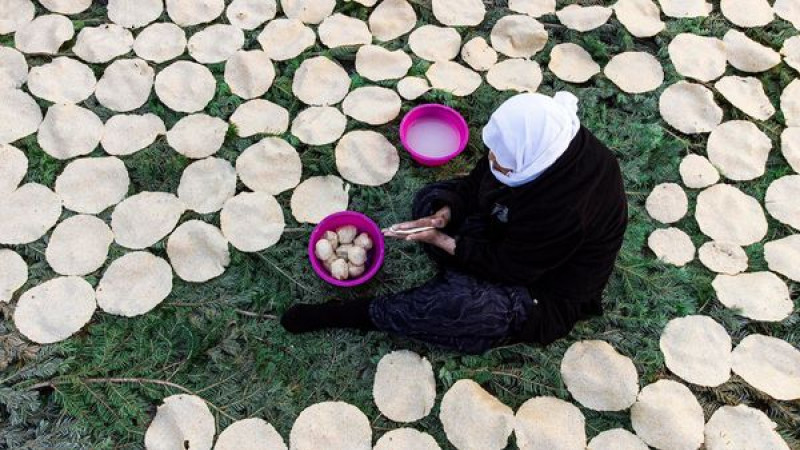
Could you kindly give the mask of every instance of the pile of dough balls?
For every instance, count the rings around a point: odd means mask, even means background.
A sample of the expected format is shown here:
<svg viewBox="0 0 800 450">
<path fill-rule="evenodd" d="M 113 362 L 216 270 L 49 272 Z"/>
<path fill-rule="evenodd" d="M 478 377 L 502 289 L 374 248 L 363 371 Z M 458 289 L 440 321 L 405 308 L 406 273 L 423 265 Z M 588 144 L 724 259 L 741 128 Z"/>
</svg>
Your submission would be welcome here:
<svg viewBox="0 0 800 450">
<path fill-rule="evenodd" d="M 360 277 L 365 271 L 365 264 L 367 260 L 367 252 L 373 248 L 373 241 L 367 233 L 358 231 L 356 227 L 352 225 L 338 227 L 335 231 L 326 231 L 321 239 L 315 243 L 315 255 L 335 279 L 340 280 L 354 279 Z"/>
</svg>

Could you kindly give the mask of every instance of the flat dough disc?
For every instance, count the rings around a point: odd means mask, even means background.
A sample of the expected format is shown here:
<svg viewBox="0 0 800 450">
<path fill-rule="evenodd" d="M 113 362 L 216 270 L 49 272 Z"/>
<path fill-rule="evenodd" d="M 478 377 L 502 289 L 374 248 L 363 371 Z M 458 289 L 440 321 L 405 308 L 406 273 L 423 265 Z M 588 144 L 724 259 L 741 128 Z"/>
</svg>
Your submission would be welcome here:
<svg viewBox="0 0 800 450">
<path fill-rule="evenodd" d="M 258 50 L 251 51 L 239 51 L 228 59 L 225 68 L 224 77 L 225 81 L 229 86 L 233 94 L 245 99 L 252 99 L 264 95 L 271 87 L 275 77 L 275 70 L 271 61 L 265 52 Z"/>
<path fill-rule="evenodd" d="M 773 21 L 774 15 L 772 7 L 767 0 L 720 0 L 720 10 L 727 20 L 735 25 L 746 28 L 757 27 L 763 27 Z"/>
<path fill-rule="evenodd" d="M 772 217 L 779 221 L 796 229 L 800 230 L 800 204 L 797 200 L 800 195 L 800 175 L 789 175 L 775 180 L 767 189 L 764 202 L 767 210 Z"/>
<path fill-rule="evenodd" d="M 726 178 L 737 181 L 748 181 L 761 177 L 765 173 L 767 160 L 772 147 L 772 141 L 756 125 L 748 121 L 734 120 L 723 123 L 713 130 L 709 136 L 707 144 L 707 153 L 710 161 Z"/>
<path fill-rule="evenodd" d="M 461 38 L 457 30 L 453 28 L 441 27 L 434 25 L 424 25 L 414 30 L 409 36 L 408 44 L 413 53 L 422 59 L 434 62 L 452 60 L 457 56 L 461 47 Z"/>
<path fill-rule="evenodd" d="M 336 146 L 335 155 L 337 169 L 343 178 L 353 183 L 369 186 L 379 186 L 389 182 L 395 175 L 399 168 L 400 160 L 397 150 L 388 139 L 381 134 L 373 131 L 363 130 L 355 130 L 344 135 Z"/>
<path fill-rule="evenodd" d="M 343 402 L 323 402 L 312 405 L 301 412 L 291 429 L 290 436 L 290 448 L 294 450 L 317 450 L 321 448 L 328 450 L 372 450 L 372 432 L 369 420 L 357 407 Z"/>
<path fill-rule="evenodd" d="M 347 46 L 356 46 L 370 44 L 372 41 L 372 36 L 367 25 L 364 21 L 338 13 L 330 16 L 324 19 L 318 28 L 318 32 L 321 43 L 329 48 L 333 48 Z"/>
<path fill-rule="evenodd" d="M 669 17 L 680 18 L 702 17 L 706 17 L 709 15 L 713 8 L 712 4 L 707 2 L 704 0 L 658 0 L 665 15 Z"/>
<path fill-rule="evenodd" d="M 228 6 L 226 12 L 226 16 L 231 24 L 243 30 L 254 30 L 266 22 L 273 19 L 276 16 L 277 8 L 276 0 L 233 0 Z"/>
<path fill-rule="evenodd" d="M 752 40 L 743 33 L 735 29 L 731 29 L 724 35 L 723 40 L 725 45 L 728 62 L 735 68 L 744 72 L 763 72 L 768 70 L 779 64 L 781 60 L 780 54 L 772 49 Z"/>
<path fill-rule="evenodd" d="M 344 114 L 357 120 L 372 125 L 380 125 L 385 124 L 393 120 L 399 115 L 402 101 L 398 94 L 393 90 L 387 88 L 376 86 L 366 86 L 355 89 L 346 96 L 342 104 L 342 109 Z"/>
<path fill-rule="evenodd" d="M 698 195 L 695 211 L 695 218 L 702 232 L 714 240 L 730 243 L 746 247 L 763 239 L 767 232 L 768 226 L 762 207 L 756 199 L 745 194 L 733 186 L 719 184 L 707 188 Z"/>
<path fill-rule="evenodd" d="M 29 68 L 26 60 L 23 54 L 15 49 L 10 47 L 0 47 L 0 89 L 15 89 L 19 88 L 27 81 Z"/>
<path fill-rule="evenodd" d="M 717 183 L 720 178 L 719 172 L 705 157 L 694 154 L 688 154 L 681 162 L 679 168 L 680 175 L 683 182 L 686 187 L 694 189 L 702 189 Z"/>
<path fill-rule="evenodd" d="M 783 91 L 780 98 L 780 106 L 787 126 L 792 127 L 800 126 L 800 82 L 795 78 Z"/>
<path fill-rule="evenodd" d="M 704 133 L 712 131 L 723 119 L 723 110 L 715 103 L 712 91 L 702 85 L 680 81 L 664 89 L 659 99 L 659 110 L 662 117 L 668 124 L 684 134 Z"/>
<path fill-rule="evenodd" d="M 491 30 L 490 39 L 492 47 L 500 53 L 512 58 L 527 58 L 531 57 L 544 48 L 548 40 L 548 34 L 543 25 L 534 18 L 524 15 L 508 15 L 499 19 Z"/>
<path fill-rule="evenodd" d="M 185 281 L 199 283 L 205 282 L 223 274 L 230 261 L 230 256 L 227 241 L 220 230 L 214 226 L 198 220 L 190 220 L 177 227 L 170 236 L 167 242 L 167 252 L 171 264 L 176 274 Z"/>
<path fill-rule="evenodd" d="M 587 450 L 648 450 L 649 447 L 637 436 L 629 431 L 621 428 L 617 428 L 604 431 L 595 436 L 588 444 Z"/>
<path fill-rule="evenodd" d="M 617 18 L 623 25 L 633 36 L 641 38 L 652 37 L 664 30 L 665 24 L 660 18 L 660 10 L 656 3 L 651 0 L 619 0 L 612 6 Z"/>
<path fill-rule="evenodd" d="M 159 192 L 141 192 L 126 199 L 116 206 L 112 214 L 111 223 L 116 243 L 123 247 L 131 249 L 143 249 L 153 245 L 162 239 L 174 229 L 180 217 L 187 208 L 174 194 Z"/>
<path fill-rule="evenodd" d="M 236 170 L 243 184 L 254 191 L 262 192 L 272 195 L 277 195 L 285 191 L 296 187 L 300 181 L 302 173 L 302 164 L 299 154 L 289 143 L 278 137 L 268 137 L 247 148 L 236 160 Z"/>
<path fill-rule="evenodd" d="M 27 81 L 29 91 L 37 97 L 54 103 L 69 104 L 81 103 L 94 93 L 97 82 L 94 73 L 90 67 L 73 59 L 66 57 L 59 57 L 45 64 L 31 68 Z"/>
<path fill-rule="evenodd" d="M 644 52 L 624 52 L 613 57 L 606 66 L 604 70 L 605 75 L 624 92 L 636 94 L 644 93 L 657 89 L 664 82 L 664 71 L 659 61 L 651 54 Z"/>
<path fill-rule="evenodd" d="M 76 215 L 64 220 L 55 227 L 49 239 L 45 254 L 47 262 L 54 271 L 61 275 L 68 275 L 83 276 L 94 272 L 104 264 L 108 256 L 109 248 L 114 238 L 110 228 L 102 220 L 90 215 Z"/>
<path fill-rule="evenodd" d="M 701 263 L 713 272 L 731 275 L 735 275 L 747 270 L 748 266 L 748 257 L 745 251 L 740 246 L 730 243 L 710 241 L 703 244 L 698 251 L 698 255 Z"/>
<path fill-rule="evenodd" d="M 164 300 L 171 293 L 173 285 L 173 276 L 171 267 L 167 261 L 148 252 L 140 251 L 126 254 L 112 262 L 108 267 L 97 285 L 96 293 L 98 306 L 107 313 L 120 316 L 131 317 L 142 315 L 152 310 Z"/>
<path fill-rule="evenodd" d="M 800 281 L 800 265 L 796 262 L 800 261 L 800 235 L 792 235 L 785 238 L 776 240 L 769 242 L 764 245 L 764 257 L 770 270 L 777 272 L 794 281 Z"/>
<path fill-rule="evenodd" d="M 28 267 L 24 260 L 15 251 L 8 249 L 0 249 L 0 302 L 8 303 L 12 298 L 13 294 L 27 282 L 28 278 Z"/>
<path fill-rule="evenodd" d="M 21 27 L 34 19 L 36 6 L 29 0 L 4 0 L 4 7 L 0 12 L 0 35 L 13 33 Z"/>
<path fill-rule="evenodd" d="M 292 214 L 298 222 L 316 224 L 331 214 L 346 210 L 349 202 L 349 186 L 345 186 L 342 180 L 336 176 L 329 175 L 308 178 L 297 186 L 292 194 L 290 205 Z"/>
<path fill-rule="evenodd" d="M 509 0 L 508 4 L 509 10 L 519 13 L 528 15 L 537 18 L 544 15 L 555 14 L 556 2 L 555 0 Z"/>
<path fill-rule="evenodd" d="M 793 36 L 786 39 L 783 43 L 780 53 L 784 57 L 783 61 L 788 65 L 797 71 L 800 71 L 800 36 Z"/>
<path fill-rule="evenodd" d="M 478 36 L 471 39 L 462 46 L 461 53 L 461 59 L 476 71 L 484 71 L 488 70 L 497 63 L 498 57 L 497 53 L 487 42 L 483 37 Z"/>
<path fill-rule="evenodd" d="M 433 63 L 426 72 L 426 76 L 431 84 L 432 88 L 442 90 L 450 93 L 455 96 L 461 97 L 468 96 L 478 89 L 483 81 L 481 76 L 476 72 L 453 61 L 445 61 Z"/>
<path fill-rule="evenodd" d="M 228 426 L 219 436 L 214 447 L 217 450 L 238 450 L 242 449 L 255 450 L 288 450 L 288 449 L 283 439 L 273 426 L 260 418 L 250 418 L 237 421 Z"/>
<path fill-rule="evenodd" d="M 761 411 L 743 404 L 735 406 L 722 406 L 712 415 L 705 427 L 705 445 L 708 450 L 725 450 L 733 448 L 757 448 L 775 450 L 790 450 L 787 444 L 776 430 L 777 424 Z"/>
<path fill-rule="evenodd" d="M 483 20 L 486 13 L 486 8 L 482 0 L 432 0 L 432 9 L 436 20 L 445 25 L 450 26 L 475 26 L 480 24 Z"/>
<path fill-rule="evenodd" d="M 280 205 L 274 197 L 264 192 L 243 192 L 232 198 L 225 203 L 220 216 L 221 230 L 223 234 L 234 247 L 243 252 L 258 252 L 266 249 L 276 244 L 282 236 L 285 226 L 284 214 Z"/>
<path fill-rule="evenodd" d="M 140 28 L 145 26 L 158 19 L 162 14 L 164 10 L 163 0 L 109 0 L 107 7 L 108 18 L 116 24 L 126 28 Z"/>
<path fill-rule="evenodd" d="M 666 224 L 674 223 L 682 219 L 688 213 L 688 197 L 682 188 L 677 183 L 663 183 L 654 187 L 653 191 L 649 194 L 646 200 L 645 207 L 648 213 L 653 219 Z"/>
<path fill-rule="evenodd" d="M 294 120 L 292 121 L 291 134 L 307 145 L 313 145 L 317 146 L 331 144 L 340 138 L 344 132 L 347 124 L 347 119 L 344 114 L 334 107 L 328 106 L 312 106 L 298 113 Z"/>
<path fill-rule="evenodd" d="M 166 0 L 166 7 L 168 15 L 173 22 L 181 27 L 185 28 L 205 23 L 211 22 L 221 15 L 225 8 L 225 4 L 224 0 Z"/>
<path fill-rule="evenodd" d="M 413 422 L 428 416 L 435 403 L 436 391 L 436 385 L 432 366 L 428 360 L 411 351 L 401 350 L 392 352 L 382 357 L 378 364 L 374 380 L 373 391 L 374 400 L 381 413 L 391 420 L 404 423 Z"/>
<path fill-rule="evenodd" d="M 129 59 L 127 60 L 117 60 L 106 68 L 103 75 L 97 84 L 95 95 L 100 104 L 113 111 L 120 112 L 128 112 L 143 106 L 149 98 L 154 84 L 155 71 L 142 59 Z"/>
<path fill-rule="evenodd" d="M 77 277 L 57 277 L 43 283 L 27 291 L 20 296 L 14 314 L 14 322 L 19 332 L 32 341 L 41 344 L 49 344 L 65 340 L 77 332 L 90 321 L 96 307 L 94 290 L 90 284 L 81 278 Z"/>
<path fill-rule="evenodd" d="M 727 57 L 723 41 L 714 37 L 699 36 L 691 33 L 681 33 L 674 37 L 668 47 L 669 56 L 677 72 L 685 77 L 692 78 L 704 82 L 708 82 L 718 78 L 724 74 L 727 66 Z"/>
<path fill-rule="evenodd" d="M 187 61 L 177 61 L 159 72 L 155 80 L 155 91 L 157 96 L 166 106 L 175 111 L 189 113 L 197 112 L 205 108 L 213 98 L 216 90 L 216 81 L 210 70 L 202 65 Z"/>
<path fill-rule="evenodd" d="M 733 351 L 733 371 L 751 385 L 757 389 L 778 400 L 795 400 L 800 399 L 800 351 L 791 344 L 783 340 L 773 337 L 757 334 L 746 336 Z"/>
<path fill-rule="evenodd" d="M 555 75 L 562 80 L 573 83 L 584 83 L 601 71 L 600 65 L 596 63 L 588 52 L 577 44 L 569 43 L 562 43 L 554 46 L 551 51 L 548 66 L 549 70 Z"/>
<path fill-rule="evenodd" d="M 280 0 L 282 9 L 285 15 L 291 19 L 296 19 L 308 24 L 318 24 L 331 15 L 336 5 L 336 0 Z"/>
<path fill-rule="evenodd" d="M 215 154 L 223 145 L 228 128 L 228 124 L 224 120 L 201 113 L 186 116 L 179 120 L 166 134 L 168 144 L 178 153 L 192 159 L 203 159 Z"/>
<path fill-rule="evenodd" d="M 9 194 L 15 190 L 26 176 L 28 167 L 28 159 L 22 151 L 12 145 L 0 144 L 0 195 Z"/>
<path fill-rule="evenodd" d="M 570 403 L 554 397 L 534 397 L 525 402 L 516 413 L 514 431 L 517 443 L 521 450 L 529 450 L 550 448 L 569 449 L 584 449 L 586 446 L 585 419 L 579 408 Z M 634 395 L 632 400 L 636 400 Z"/>
<path fill-rule="evenodd" d="M 370 15 L 368 21 L 370 29 L 374 37 L 380 41 L 391 41 L 410 32 L 416 25 L 417 21 L 417 17 L 415 12 L 411 5 L 405 0 L 383 0 L 375 8 Z"/>
<path fill-rule="evenodd" d="M 298 56 L 305 50 L 314 45 L 316 39 L 316 35 L 313 30 L 298 20 L 279 18 L 268 22 L 258 37 L 259 43 L 270 59 L 277 61 L 289 60 Z"/>
<path fill-rule="evenodd" d="M 91 6 L 92 2 L 91 0 L 40 0 L 40 3 L 47 9 L 53 12 L 68 15 L 74 15 L 83 12 Z"/>
<path fill-rule="evenodd" d="M 158 407 L 156 415 L 146 431 L 144 444 L 147 449 L 162 450 L 183 448 L 188 449 L 211 449 L 215 432 L 215 421 L 205 402 L 202 398 L 192 395 L 180 394 L 165 398 L 162 405 Z"/>
<path fill-rule="evenodd" d="M 726 76 L 716 82 L 714 86 L 720 94 L 734 106 L 754 119 L 761 121 L 765 121 L 774 115 L 775 109 L 765 92 L 760 80 L 752 77 Z"/>
<path fill-rule="evenodd" d="M 294 74 L 292 90 L 297 98 L 308 105 L 319 106 L 329 106 L 338 103 L 344 99 L 349 90 L 351 82 L 349 75 L 339 64 L 324 56 L 318 56 L 304 60 Z"/>
<path fill-rule="evenodd" d="M 74 35 L 74 30 L 72 22 L 64 16 L 56 14 L 50 14 L 48 15 L 41 15 L 19 27 L 14 36 L 15 47 L 21 52 L 31 54 L 37 53 L 48 54 L 56 54 L 64 43 L 72 39 Z"/>
<path fill-rule="evenodd" d="M 409 76 L 400 80 L 397 85 L 397 89 L 400 96 L 407 100 L 414 100 L 428 92 L 431 88 L 426 78 Z"/>
<path fill-rule="evenodd" d="M 677 228 L 672 227 L 665 229 L 658 229 L 652 232 L 648 238 L 648 247 L 651 249 L 658 259 L 666 263 L 679 267 L 686 265 L 694 259 L 696 250 L 691 238 L 683 231 Z"/>
<path fill-rule="evenodd" d="M 91 153 L 98 145 L 103 135 L 104 124 L 95 113 L 79 106 L 66 104 L 55 104 L 48 109 L 44 119 L 40 126 L 37 136 L 38 142 L 43 151 L 54 158 L 64 160 Z"/>
<path fill-rule="evenodd" d="M 201 214 L 209 214 L 221 210 L 226 201 L 235 195 L 237 178 L 236 172 L 232 164 L 224 159 L 211 157 L 191 163 L 183 172 L 177 191 L 179 199 L 191 210 Z"/>
<path fill-rule="evenodd" d="M 468 379 L 460 379 L 443 396 L 440 407 L 440 419 L 448 439 L 456 448 L 465 449 L 502 449 L 506 448 L 509 437 L 514 429 L 515 419 L 513 411 L 485 390 L 477 383 Z"/>
<path fill-rule="evenodd" d="M 789 289 L 786 283 L 773 273 L 769 272 L 754 272 L 735 275 L 718 275 L 711 284 L 720 302 L 727 307 L 736 310 L 738 314 L 757 321 L 774 322 L 782 321 L 792 313 L 794 305 L 790 297 Z"/>
<path fill-rule="evenodd" d="M 26 93 L 18 89 L 0 89 L 0 123 L 4 124 L 0 129 L 0 144 L 8 144 L 35 133 L 42 121 L 42 113 L 38 105 L 32 97 Z"/>
<path fill-rule="evenodd" d="M 639 389 L 637 370 L 630 358 L 620 354 L 607 342 L 599 340 L 589 340 L 574 343 L 568 348 L 561 362 L 560 369 L 563 381 L 572 396 L 584 407 L 598 411 L 619 411 L 627 409 L 635 402 Z"/>
<path fill-rule="evenodd" d="M 659 346 L 664 356 L 665 364 L 669 370 L 686 381 L 698 385 L 708 387 L 715 387 L 727 382 L 730 377 L 732 344 L 731 339 L 724 327 L 710 317 L 702 315 L 693 315 L 670 320 L 665 327 L 660 337 Z"/>
<path fill-rule="evenodd" d="M 193 59 L 202 64 L 209 64 L 220 63 L 226 61 L 243 47 L 245 38 L 243 31 L 235 26 L 226 24 L 213 24 L 196 33 L 189 38 L 187 45 L 188 52 Z"/>
<path fill-rule="evenodd" d="M 794 171 L 800 173 L 800 127 L 791 127 L 783 130 L 781 137 L 781 150 L 784 157 Z"/>
<path fill-rule="evenodd" d="M 392 51 L 376 45 L 366 45 L 359 48 L 356 54 L 355 67 L 359 75 L 372 81 L 382 81 L 402 78 L 406 75 L 412 64 L 411 57 L 400 49 Z"/>
<path fill-rule="evenodd" d="M 486 75 L 486 80 L 491 86 L 500 91 L 511 90 L 519 92 L 535 92 L 541 83 L 543 78 L 541 70 L 537 62 L 520 58 L 513 58 L 504 60 L 490 68 Z"/>
<path fill-rule="evenodd" d="M 39 239 L 56 224 L 61 215 L 62 209 L 62 202 L 60 197 L 45 186 L 34 183 L 29 183 L 23 185 L 11 193 L 0 196 L 0 211 L 4 212 L 0 220 L 0 244 L 12 245 L 27 244 Z"/>
<path fill-rule="evenodd" d="M 76 56 L 85 61 L 91 63 L 106 63 L 117 57 L 127 54 L 132 50 L 134 42 L 134 37 L 130 31 L 116 24 L 106 24 L 96 27 L 87 27 L 82 29 L 77 36 L 76 42 L 72 49 Z"/>
<path fill-rule="evenodd" d="M 597 5 L 585 6 L 571 4 L 556 12 L 557 19 L 567 28 L 581 32 L 586 32 L 597 28 L 607 23 L 613 12 L 612 8 Z"/>
<path fill-rule="evenodd" d="M 662 379 L 643 388 L 636 402 L 631 409 L 631 420 L 633 428 L 638 436 L 648 445 L 658 448 L 690 448 L 695 449 L 700 447 L 704 440 L 704 416 L 702 408 L 693 394 L 686 386 L 672 380 Z"/>
<path fill-rule="evenodd" d="M 439 450 L 441 449 L 433 437 L 426 433 L 409 428 L 399 428 L 386 433 L 377 441 L 373 450 Z"/>
<path fill-rule="evenodd" d="M 100 144 L 109 155 L 124 156 L 133 154 L 153 144 L 158 136 L 166 134 L 166 129 L 162 120 L 156 114 L 149 113 L 142 115 L 127 115 L 123 114 L 112 116 L 105 124 L 103 137 Z"/>
<path fill-rule="evenodd" d="M 777 16 L 791 23 L 795 29 L 800 29 L 800 4 L 794 0 L 776 0 L 773 5 L 773 10 Z"/>
<path fill-rule="evenodd" d="M 230 121 L 236 128 L 238 137 L 248 137 L 259 134 L 266 134 L 279 135 L 285 133 L 289 126 L 289 112 L 283 107 L 267 100 L 259 99 L 254 99 L 240 105 L 230 117 Z"/>
<path fill-rule="evenodd" d="M 187 39 L 185 33 L 181 28 L 174 24 L 165 22 L 166 23 L 155 23 L 147 27 L 140 32 L 135 39 L 133 48 L 136 55 L 143 59 L 157 63 L 162 63 L 177 58 L 185 52 L 187 43 Z"/>
<path fill-rule="evenodd" d="M 122 201 L 128 192 L 130 181 L 129 174 L 122 160 L 116 157 L 88 157 L 74 160 L 66 166 L 55 182 L 55 191 L 63 201 L 64 207 L 75 212 L 86 214 L 98 214 Z"/>
</svg>

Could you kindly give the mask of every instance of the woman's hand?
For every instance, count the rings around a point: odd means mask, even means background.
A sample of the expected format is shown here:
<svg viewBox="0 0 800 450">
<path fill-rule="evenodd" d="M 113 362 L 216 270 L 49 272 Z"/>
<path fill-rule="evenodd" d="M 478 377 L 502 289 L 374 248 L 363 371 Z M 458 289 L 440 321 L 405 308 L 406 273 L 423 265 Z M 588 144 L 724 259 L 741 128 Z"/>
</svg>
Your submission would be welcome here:
<svg viewBox="0 0 800 450">
<path fill-rule="evenodd" d="M 451 217 L 451 211 L 449 206 L 445 206 L 432 215 L 412 221 L 396 224 L 393 228 L 397 230 L 409 230 L 424 227 L 433 227 L 437 229 L 445 228 L 449 224 Z M 386 231 L 385 234 L 391 237 L 399 237 L 404 238 L 410 235 L 393 233 L 390 231 Z"/>
<path fill-rule="evenodd" d="M 455 254 L 456 243 L 455 239 L 437 229 L 438 230 L 430 230 L 409 235 L 405 237 L 405 240 L 425 243 L 439 248 L 451 255 Z"/>
</svg>

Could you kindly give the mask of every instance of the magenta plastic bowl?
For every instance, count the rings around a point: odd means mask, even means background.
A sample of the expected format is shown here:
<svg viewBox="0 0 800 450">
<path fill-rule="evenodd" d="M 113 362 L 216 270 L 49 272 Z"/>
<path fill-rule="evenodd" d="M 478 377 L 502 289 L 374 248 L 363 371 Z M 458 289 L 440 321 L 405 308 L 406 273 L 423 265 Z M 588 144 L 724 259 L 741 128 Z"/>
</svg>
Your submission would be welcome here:
<svg viewBox="0 0 800 450">
<path fill-rule="evenodd" d="M 366 216 L 360 213 L 352 211 L 343 211 L 327 216 L 315 227 L 311 234 L 308 247 L 308 255 L 312 266 L 317 275 L 325 281 L 333 285 L 341 287 L 353 287 L 366 283 L 378 272 L 384 260 L 385 246 L 384 240 L 381 230 L 376 223 Z M 315 244 L 323 235 L 327 231 L 334 231 L 338 228 L 347 225 L 352 225 L 356 227 L 359 233 L 366 232 L 373 241 L 373 248 L 367 254 L 366 271 L 359 277 L 354 279 L 340 280 L 333 278 L 315 254 Z"/>
<path fill-rule="evenodd" d="M 414 160 L 423 165 L 431 167 L 443 165 L 459 155 L 465 148 L 469 139 L 469 129 L 465 120 L 462 115 L 452 108 L 439 104 L 432 103 L 419 105 L 408 112 L 401 121 L 399 132 L 402 144 Z M 417 152 L 410 144 L 408 138 L 409 131 L 413 126 L 421 120 L 437 120 L 449 126 L 456 131 L 459 137 L 459 143 L 455 151 L 447 155 L 440 157 L 432 157 Z"/>
</svg>

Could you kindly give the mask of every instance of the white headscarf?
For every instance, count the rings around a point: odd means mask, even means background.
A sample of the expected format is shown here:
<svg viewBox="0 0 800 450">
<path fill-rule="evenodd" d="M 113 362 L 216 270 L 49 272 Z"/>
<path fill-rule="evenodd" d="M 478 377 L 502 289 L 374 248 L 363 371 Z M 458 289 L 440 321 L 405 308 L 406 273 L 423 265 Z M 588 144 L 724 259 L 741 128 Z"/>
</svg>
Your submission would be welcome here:
<svg viewBox="0 0 800 450">
<path fill-rule="evenodd" d="M 498 164 L 513 171 L 505 175 L 492 168 L 493 175 L 502 183 L 514 187 L 533 181 L 555 162 L 566 150 L 580 128 L 580 122 L 577 116 L 577 98 L 569 92 L 557 92 L 553 98 L 537 93 L 529 93 L 517 95 L 504 102 L 492 115 L 482 134 L 484 143 L 494 154 Z"/>
</svg>

